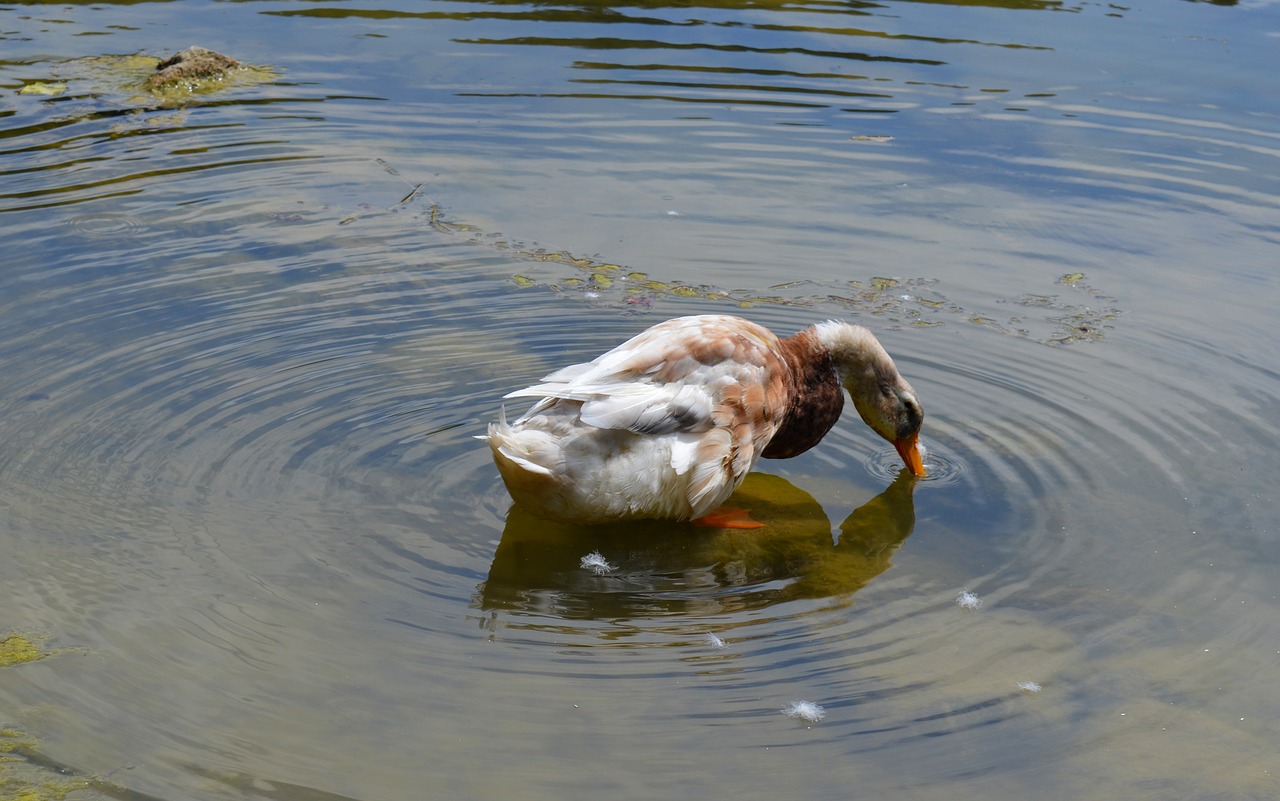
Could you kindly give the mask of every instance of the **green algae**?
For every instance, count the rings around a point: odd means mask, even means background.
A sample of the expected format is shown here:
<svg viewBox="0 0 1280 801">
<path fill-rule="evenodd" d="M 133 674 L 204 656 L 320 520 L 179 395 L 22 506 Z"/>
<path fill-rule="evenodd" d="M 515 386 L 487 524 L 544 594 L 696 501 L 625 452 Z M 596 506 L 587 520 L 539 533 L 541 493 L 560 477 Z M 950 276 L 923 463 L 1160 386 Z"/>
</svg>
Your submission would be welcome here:
<svg viewBox="0 0 1280 801">
<path fill-rule="evenodd" d="M 23 95 L 57 96 L 65 93 L 67 89 L 67 85 L 63 83 L 36 81 L 25 85 L 18 90 L 18 94 Z"/>
<path fill-rule="evenodd" d="M 48 637 L 39 634 L 10 631 L 0 633 L 0 668 L 12 667 L 41 660 L 45 658 L 71 652 L 85 653 L 85 649 L 78 647 L 45 648 Z"/>
<path fill-rule="evenodd" d="M 50 79 L 29 84 L 21 90 L 24 94 L 91 96 L 119 105 L 136 106 L 141 109 L 180 108 L 197 103 L 205 97 L 234 88 L 258 85 L 277 79 L 277 72 L 270 67 L 246 64 L 212 51 L 201 51 L 209 55 L 186 66 L 173 66 L 176 57 L 165 59 L 143 53 L 98 55 L 66 60 L 57 64 Z M 192 53 L 200 48 L 189 48 L 185 53 Z"/>
<path fill-rule="evenodd" d="M 761 306 L 785 306 L 821 309 L 820 314 L 830 315 L 832 305 L 850 317 L 875 316 L 880 327 L 927 328 L 950 326 L 973 326 L 1051 346 L 1065 346 L 1102 341 L 1124 313 L 1113 297 L 1089 285 L 1083 272 L 1060 275 L 1048 280 L 1072 293 L 1070 298 L 1046 292 L 995 298 L 995 303 L 1020 310 L 1006 317 L 992 310 L 967 309 L 941 292 L 941 279 L 924 276 L 910 277 L 872 276 L 864 280 L 850 279 L 835 286 L 805 279 L 788 281 L 768 287 L 767 293 L 666 280 L 610 262 L 518 242 L 495 233 L 486 233 L 476 226 L 449 219 L 441 206 L 431 203 L 427 223 L 436 230 L 503 253 L 519 261 L 538 266 L 511 277 L 518 289 L 540 289 L 580 298 L 595 305 L 630 314 L 644 311 L 661 299 L 700 299 L 726 302 L 741 310 Z"/>
<path fill-rule="evenodd" d="M 0 728 L 0 801 L 61 801 L 74 792 L 106 786 L 93 779 L 71 775 L 41 764 L 37 758 L 37 742 L 31 735 L 14 728 Z"/>
<path fill-rule="evenodd" d="M 16 751 L 22 751 L 33 750 L 35 745 L 34 739 L 17 729 L 6 727 L 0 729 L 0 755 L 8 755 Z"/>
<path fill-rule="evenodd" d="M 9 633 L 0 638 L 0 667 L 9 667 L 42 659 L 51 654 L 40 647 L 40 638 L 16 633 Z"/>
</svg>

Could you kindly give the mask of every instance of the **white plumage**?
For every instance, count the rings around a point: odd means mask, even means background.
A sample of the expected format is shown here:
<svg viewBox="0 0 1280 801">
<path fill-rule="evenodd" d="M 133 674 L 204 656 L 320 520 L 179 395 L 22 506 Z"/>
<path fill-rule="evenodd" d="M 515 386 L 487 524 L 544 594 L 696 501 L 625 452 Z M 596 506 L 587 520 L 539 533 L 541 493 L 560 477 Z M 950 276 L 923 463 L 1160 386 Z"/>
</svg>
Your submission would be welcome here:
<svg viewBox="0 0 1280 801">
<path fill-rule="evenodd" d="M 897 446 L 914 473 L 924 474 L 916 439 L 922 417 L 918 401 L 875 338 L 866 329 L 841 323 L 824 323 L 783 341 L 763 327 L 737 317 L 704 315 L 661 322 L 592 361 L 558 369 L 537 384 L 508 394 L 508 398 L 530 397 L 539 399 L 526 414 L 509 424 L 504 413 L 489 428 L 487 437 L 500 472 L 513 498 L 543 517 L 582 523 L 635 518 L 701 518 L 723 503 L 762 456 L 791 456 L 815 444 L 840 414 L 842 381 L 867 423 Z"/>
</svg>

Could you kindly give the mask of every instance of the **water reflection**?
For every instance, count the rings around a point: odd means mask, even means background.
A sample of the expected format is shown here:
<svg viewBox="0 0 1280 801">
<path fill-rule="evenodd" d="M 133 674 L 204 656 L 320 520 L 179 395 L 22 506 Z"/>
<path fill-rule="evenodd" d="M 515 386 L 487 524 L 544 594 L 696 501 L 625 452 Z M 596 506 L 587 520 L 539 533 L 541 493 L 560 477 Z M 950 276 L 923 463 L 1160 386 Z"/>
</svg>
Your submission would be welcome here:
<svg viewBox="0 0 1280 801">
<path fill-rule="evenodd" d="M 917 482 L 905 469 L 882 493 L 850 513 L 835 536 L 822 506 L 810 495 L 779 476 L 753 472 L 728 503 L 747 509 L 766 526 L 757 530 L 704 529 L 689 524 L 649 521 L 601 527 L 555 523 L 537 518 L 515 505 L 511 510 L 486 580 L 479 588 L 479 605 L 486 610 L 507 609 L 575 618 L 644 617 L 757 609 L 790 600 L 852 595 L 890 567 L 892 556 L 913 531 L 915 519 L 913 495 Z M 600 552 L 615 569 L 600 576 L 580 567 L 581 556 L 593 551 Z"/>
<path fill-rule="evenodd" d="M 552 9 L 509 0 L 495 0 L 441 10 L 419 10 L 313 7 L 267 13 L 333 19 L 486 21 L 486 35 L 458 35 L 452 41 L 478 48 L 535 48 L 562 54 L 584 51 L 615 54 L 609 61 L 597 56 L 571 61 L 569 87 L 553 84 L 532 92 L 526 82 L 504 88 L 488 85 L 456 91 L 457 97 L 531 97 L 717 104 L 799 111 L 833 108 L 841 112 L 890 114 L 916 105 L 917 87 L 930 84 L 925 71 L 911 81 L 894 68 L 940 68 L 958 56 L 954 49 L 972 47 L 1043 50 L 1052 48 L 1032 42 L 917 34 L 892 22 L 881 3 L 716 2 L 709 0 L 693 4 L 664 2 L 578 3 Z M 990 2 L 961 1 L 953 4 L 1060 10 L 1062 3 L 1013 0 Z M 745 20 L 740 12 L 748 7 L 754 14 Z M 621 61 L 626 53 L 636 53 L 635 60 Z"/>
</svg>

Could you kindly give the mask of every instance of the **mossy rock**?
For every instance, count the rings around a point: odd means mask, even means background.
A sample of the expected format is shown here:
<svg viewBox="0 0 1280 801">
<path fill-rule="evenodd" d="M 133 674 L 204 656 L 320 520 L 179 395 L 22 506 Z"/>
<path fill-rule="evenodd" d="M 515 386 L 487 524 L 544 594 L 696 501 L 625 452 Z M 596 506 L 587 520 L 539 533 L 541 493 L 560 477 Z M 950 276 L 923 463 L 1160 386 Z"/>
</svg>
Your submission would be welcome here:
<svg viewBox="0 0 1280 801">
<path fill-rule="evenodd" d="M 232 57 L 198 46 L 192 46 L 158 63 L 153 74 L 143 82 L 143 88 L 154 93 L 168 92 L 177 89 L 193 92 L 213 87 L 231 78 L 239 71 L 246 69 L 245 65 Z"/>
</svg>

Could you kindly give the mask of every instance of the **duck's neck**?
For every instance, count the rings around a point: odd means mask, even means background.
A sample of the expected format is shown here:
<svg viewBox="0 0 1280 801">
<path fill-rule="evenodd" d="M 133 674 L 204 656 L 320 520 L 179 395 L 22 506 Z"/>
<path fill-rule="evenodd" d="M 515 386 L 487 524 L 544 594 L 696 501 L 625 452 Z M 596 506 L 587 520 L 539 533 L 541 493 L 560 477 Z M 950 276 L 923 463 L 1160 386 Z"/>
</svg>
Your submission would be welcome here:
<svg viewBox="0 0 1280 801">
<path fill-rule="evenodd" d="M 816 446 L 839 419 L 844 403 L 844 393 L 828 346 L 822 340 L 814 328 L 808 328 L 789 338 L 780 341 L 780 348 L 789 367 L 790 400 L 783 422 L 762 453 L 765 458 L 790 458 Z"/>
<path fill-rule="evenodd" d="M 833 320 L 818 324 L 810 328 L 818 345 L 829 357 L 835 366 L 840 383 L 852 392 L 864 387 L 870 392 L 876 392 L 881 385 L 896 383 L 900 379 L 894 363 L 872 332 L 864 327 Z"/>
</svg>

